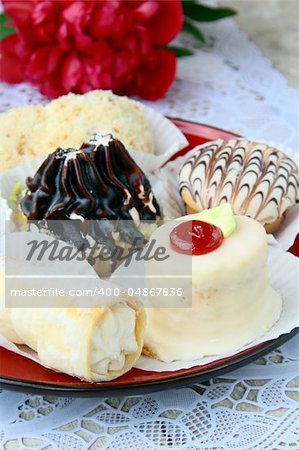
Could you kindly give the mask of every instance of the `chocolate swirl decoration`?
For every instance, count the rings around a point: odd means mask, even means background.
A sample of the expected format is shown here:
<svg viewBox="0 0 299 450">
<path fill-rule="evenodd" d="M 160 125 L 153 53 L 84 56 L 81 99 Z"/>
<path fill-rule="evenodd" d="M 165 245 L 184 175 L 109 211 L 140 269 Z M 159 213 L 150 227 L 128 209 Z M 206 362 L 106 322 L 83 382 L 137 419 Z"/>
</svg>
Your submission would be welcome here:
<svg viewBox="0 0 299 450">
<path fill-rule="evenodd" d="M 155 220 L 160 214 L 159 206 L 152 192 L 150 183 L 146 176 L 136 164 L 121 142 L 110 135 L 102 136 L 94 134 L 88 144 L 83 144 L 81 148 L 87 153 L 96 166 L 101 168 L 101 172 L 105 182 L 111 189 L 115 186 L 123 193 L 125 210 L 129 211 L 133 219 L 136 220 L 138 213 L 141 220 Z"/>
<path fill-rule="evenodd" d="M 46 222 L 47 226 L 60 237 L 78 246 L 87 243 L 82 236 L 83 220 L 93 221 L 102 220 L 98 222 L 90 222 L 84 234 L 92 236 L 97 242 L 105 243 L 114 241 L 113 232 L 118 231 L 122 240 L 131 243 L 140 240 L 141 245 L 145 244 L 143 236 L 136 226 L 142 220 L 156 220 L 160 214 L 159 206 L 152 192 L 150 183 L 145 175 L 130 156 L 121 142 L 115 139 L 110 135 L 104 136 L 94 135 L 89 143 L 85 144 L 79 149 L 58 149 L 47 157 L 34 176 L 27 178 L 26 183 L 28 192 L 21 202 L 21 208 L 29 221 Z M 122 225 L 116 230 L 109 221 L 120 221 Z M 105 221 L 101 219 L 110 219 Z"/>
<path fill-rule="evenodd" d="M 231 204 L 235 214 L 247 215 L 257 220 L 264 225 L 271 223 L 280 218 L 290 206 L 299 201 L 299 196 L 298 192 L 299 182 L 298 168 L 293 160 L 283 153 L 267 145 L 245 140 L 223 140 L 219 139 L 200 148 L 185 162 L 181 169 L 179 179 L 179 187 L 182 197 L 193 210 L 198 211 L 214 207 L 227 202 Z"/>
</svg>

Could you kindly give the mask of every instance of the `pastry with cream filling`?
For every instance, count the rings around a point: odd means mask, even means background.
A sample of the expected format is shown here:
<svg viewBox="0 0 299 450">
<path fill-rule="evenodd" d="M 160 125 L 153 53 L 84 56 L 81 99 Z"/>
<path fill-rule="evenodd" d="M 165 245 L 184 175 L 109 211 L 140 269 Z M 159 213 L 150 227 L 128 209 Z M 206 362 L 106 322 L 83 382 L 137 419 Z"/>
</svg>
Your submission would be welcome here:
<svg viewBox="0 0 299 450">
<path fill-rule="evenodd" d="M 211 355 L 230 354 L 262 335 L 273 326 L 280 316 L 282 301 L 280 295 L 271 288 L 268 281 L 267 256 L 267 235 L 261 224 L 250 217 L 237 215 L 233 216 L 230 205 L 223 205 L 217 208 L 191 215 L 166 223 L 154 232 L 152 238 L 158 246 L 165 246 L 169 257 L 163 261 L 151 260 L 146 263 L 147 285 L 152 288 L 152 279 L 157 286 L 157 274 L 161 275 L 162 283 L 165 276 L 172 275 L 173 279 L 168 281 L 169 287 L 184 287 L 184 292 L 188 292 L 187 283 L 191 284 L 192 301 L 188 304 L 182 299 L 180 308 L 180 299 L 174 300 L 171 306 L 162 295 L 154 298 L 153 307 L 146 310 L 147 318 L 147 326 L 144 353 L 166 362 L 177 360 L 191 360 Z M 181 276 L 182 268 L 189 265 L 192 277 L 191 281 Z"/>
<path fill-rule="evenodd" d="M 130 370 L 139 357 L 142 350 L 145 328 L 145 312 L 135 300 L 124 297 L 111 297 L 106 307 L 80 308 L 76 307 L 76 299 L 71 299 L 75 307 L 63 308 L 56 307 L 50 308 L 13 308 L 15 307 L 5 308 L 4 274 L 2 269 L 0 281 L 0 334 L 9 341 L 18 344 L 26 345 L 37 352 L 37 356 L 42 364 L 53 369 L 87 381 L 96 382 L 111 380 L 120 376 Z M 98 298 L 99 304 L 103 304 L 103 298 Z"/>
<path fill-rule="evenodd" d="M 220 139 L 199 147 L 195 152 L 182 166 L 179 177 L 179 189 L 186 206 L 187 213 L 191 214 L 226 203 L 230 203 L 235 214 L 248 216 L 259 221 L 265 228 L 268 233 L 272 233 L 276 231 L 283 219 L 287 209 L 299 201 L 299 181 L 298 168 L 293 160 L 283 153 L 270 146 L 243 139 L 236 139 L 224 140 Z"/>
</svg>

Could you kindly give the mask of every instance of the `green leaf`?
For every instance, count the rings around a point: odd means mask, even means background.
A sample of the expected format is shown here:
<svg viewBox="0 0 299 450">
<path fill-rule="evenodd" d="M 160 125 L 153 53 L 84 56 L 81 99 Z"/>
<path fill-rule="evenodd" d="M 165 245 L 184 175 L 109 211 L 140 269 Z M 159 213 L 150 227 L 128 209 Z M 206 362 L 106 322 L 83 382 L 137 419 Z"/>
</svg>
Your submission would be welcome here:
<svg viewBox="0 0 299 450">
<path fill-rule="evenodd" d="M 192 19 L 198 22 L 206 22 L 215 21 L 223 18 L 230 17 L 236 15 L 236 11 L 232 8 L 222 7 L 213 8 L 198 4 L 193 0 L 183 0 L 182 3 L 185 17 Z"/>
<path fill-rule="evenodd" d="M 14 33 L 15 33 L 15 29 L 11 27 L 6 25 L 6 22 L 10 20 L 3 12 L 1 15 L 0 13 L 0 40 Z"/>
<path fill-rule="evenodd" d="M 202 43 L 205 43 L 206 41 L 205 37 L 203 34 L 190 20 L 186 19 L 185 18 L 184 23 L 182 29 L 184 32 L 188 33 L 194 37 L 199 41 Z"/>
<path fill-rule="evenodd" d="M 181 57 L 194 55 L 193 54 L 193 52 L 188 49 L 182 48 L 183 47 L 171 46 L 167 46 L 168 49 L 173 51 L 177 57 Z"/>
</svg>

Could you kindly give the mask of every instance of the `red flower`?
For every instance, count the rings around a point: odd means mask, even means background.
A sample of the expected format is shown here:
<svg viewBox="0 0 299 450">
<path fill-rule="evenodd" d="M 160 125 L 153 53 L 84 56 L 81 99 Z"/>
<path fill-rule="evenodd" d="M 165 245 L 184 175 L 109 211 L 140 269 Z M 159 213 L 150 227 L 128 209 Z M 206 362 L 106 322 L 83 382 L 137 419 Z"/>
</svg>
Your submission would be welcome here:
<svg viewBox="0 0 299 450">
<path fill-rule="evenodd" d="M 42 93 L 51 98 L 68 92 L 83 93 L 96 88 L 111 89 L 116 93 L 135 95 L 151 100 L 156 100 L 164 95 L 174 80 L 176 65 L 175 56 L 173 52 L 164 48 L 180 31 L 183 20 L 182 6 L 179 0 L 95 0 L 88 1 L 56 0 L 2 0 L 6 15 L 11 19 L 13 25 L 18 32 L 0 41 L 1 62 L 0 79 L 9 83 L 30 82 L 39 88 Z"/>
</svg>

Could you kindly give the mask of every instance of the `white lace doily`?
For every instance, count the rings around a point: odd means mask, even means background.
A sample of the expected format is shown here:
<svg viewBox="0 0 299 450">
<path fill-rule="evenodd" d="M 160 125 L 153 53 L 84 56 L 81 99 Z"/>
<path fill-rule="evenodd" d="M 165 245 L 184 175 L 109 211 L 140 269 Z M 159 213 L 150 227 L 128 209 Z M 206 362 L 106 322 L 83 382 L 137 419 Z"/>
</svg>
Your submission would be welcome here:
<svg viewBox="0 0 299 450">
<path fill-rule="evenodd" d="M 168 448 L 180 450 L 282 450 L 298 448 L 297 407 L 298 338 L 294 338 L 276 351 L 237 371 L 191 388 L 167 391 L 151 395 L 100 400 L 96 399 L 78 399 L 28 395 L 4 391 L 0 392 L 0 444 L 3 449 L 42 450 L 98 450 L 155 450 Z M 203 27 L 211 45 L 201 49 L 196 49 L 196 55 L 180 60 L 177 80 L 165 99 L 150 105 L 166 115 L 193 120 L 235 131 L 248 137 L 280 142 L 297 149 L 297 93 L 261 54 L 257 48 L 240 32 L 233 20 L 229 19 Z M 4 111 L 16 105 L 41 102 L 42 98 L 36 91 L 27 85 L 9 86 L 1 84 L 0 89 L 0 110 Z"/>
</svg>

